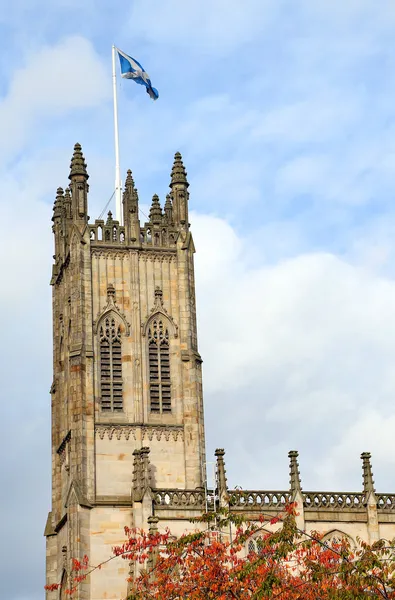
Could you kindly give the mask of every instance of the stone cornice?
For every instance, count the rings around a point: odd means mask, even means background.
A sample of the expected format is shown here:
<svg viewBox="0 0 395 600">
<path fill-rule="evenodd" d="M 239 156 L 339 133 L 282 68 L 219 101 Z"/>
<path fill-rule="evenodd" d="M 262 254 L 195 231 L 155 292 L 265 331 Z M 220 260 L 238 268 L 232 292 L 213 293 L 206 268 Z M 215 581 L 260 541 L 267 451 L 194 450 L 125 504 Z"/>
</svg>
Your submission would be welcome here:
<svg viewBox="0 0 395 600">
<path fill-rule="evenodd" d="M 97 436 L 102 440 L 106 437 L 111 441 L 114 437 L 118 440 L 123 439 L 129 440 L 131 436 L 135 440 L 137 440 L 137 434 L 141 431 L 141 441 L 147 440 L 151 441 L 154 437 L 158 442 L 163 438 L 167 441 L 175 441 L 184 439 L 184 433 L 183 426 L 175 425 L 160 425 L 138 424 L 105 424 L 101 423 L 95 425 L 95 431 Z"/>
</svg>

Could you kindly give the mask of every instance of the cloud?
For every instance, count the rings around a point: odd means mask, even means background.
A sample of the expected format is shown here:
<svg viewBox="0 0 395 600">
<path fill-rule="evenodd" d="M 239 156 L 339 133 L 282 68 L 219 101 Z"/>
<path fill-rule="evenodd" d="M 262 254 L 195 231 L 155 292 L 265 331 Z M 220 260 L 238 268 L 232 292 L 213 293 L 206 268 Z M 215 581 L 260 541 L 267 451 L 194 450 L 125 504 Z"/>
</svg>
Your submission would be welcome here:
<svg viewBox="0 0 395 600">
<path fill-rule="evenodd" d="M 14 72 L 7 94 L 0 103 L 0 127 L 4 133 L 0 147 L 0 162 L 11 159 L 15 152 L 19 152 L 38 124 L 49 123 L 51 119 L 57 118 L 77 109 L 90 109 L 98 106 L 109 97 L 109 86 L 105 84 L 107 73 L 91 43 L 82 37 L 69 37 L 51 46 L 43 46 L 36 54 L 25 56 L 25 64 Z"/>
<path fill-rule="evenodd" d="M 379 435 L 363 437 L 373 409 L 377 414 L 376 421 L 395 418 L 392 399 L 395 382 L 392 358 L 395 352 L 395 283 L 329 253 L 311 253 L 294 257 L 272 265 L 248 266 L 244 262 L 245 241 L 217 218 L 193 214 L 193 228 L 197 250 L 196 263 L 201 350 L 203 357 L 208 438 L 210 447 L 223 444 L 229 448 L 228 470 L 235 484 L 265 487 L 269 473 L 279 483 L 278 455 L 273 468 L 261 463 L 263 439 L 266 454 L 280 445 L 285 453 L 294 446 L 301 451 L 301 462 L 306 464 L 310 482 L 307 486 L 336 487 L 348 482 L 351 487 L 359 478 L 358 469 L 350 477 L 350 465 L 354 465 L 361 450 L 374 450 L 369 444 L 376 436 L 375 448 L 379 442 Z M 235 441 L 251 464 L 245 472 L 234 449 Z M 395 456 L 395 442 L 387 435 L 382 446 L 388 456 Z M 378 485 L 390 489 L 394 484 L 388 473 Z M 210 251 L 213 242 L 220 249 L 218 261 L 210 259 L 217 254 Z M 383 450 L 374 458 L 381 472 Z M 351 443 L 358 434 L 364 443 L 364 447 Z M 287 487 L 287 475 L 285 471 L 282 475 L 283 486 Z M 328 466 L 317 472 L 317 462 Z M 340 450 L 332 454 L 332 447 Z M 257 481 L 259 471 L 262 484 Z"/>
<path fill-rule="evenodd" d="M 4 351 L 0 363 L 4 417 L 0 424 L 1 488 L 12 491 L 0 501 L 8 550 L 0 574 L 8 598 L 28 600 L 41 587 L 44 562 L 42 533 L 50 500 L 50 451 L 51 315 L 49 279 L 52 250 L 50 205 L 57 185 L 65 186 L 73 142 L 82 142 L 91 177 L 90 214 L 95 218 L 113 192 L 113 140 L 110 72 L 105 66 L 113 39 L 143 62 L 161 93 L 160 101 L 151 104 L 141 88 L 125 81 L 119 95 L 123 172 L 131 165 L 143 205 L 156 193 L 167 192 L 173 152 L 182 150 L 191 183 L 192 229 L 197 247 L 196 262 L 200 349 L 203 354 L 208 458 L 215 446 L 225 446 L 229 484 L 261 489 L 288 488 L 288 449 L 299 448 L 303 487 L 361 489 L 360 450 L 371 450 L 377 489 L 393 489 L 393 372 L 394 340 L 395 212 L 393 206 L 395 141 L 393 28 L 395 11 L 390 3 L 378 8 L 371 0 L 264 1 L 179 3 L 148 0 L 133 2 L 129 14 L 93 0 L 76 9 L 75 0 L 65 0 L 52 7 L 17 0 L 1 18 L 5 25 L 0 112 L 0 198 L 2 217 L 0 324 Z M 30 558 L 22 579 L 17 559 L 22 545 Z M 19 64 L 8 61 L 10 47 Z"/>
</svg>

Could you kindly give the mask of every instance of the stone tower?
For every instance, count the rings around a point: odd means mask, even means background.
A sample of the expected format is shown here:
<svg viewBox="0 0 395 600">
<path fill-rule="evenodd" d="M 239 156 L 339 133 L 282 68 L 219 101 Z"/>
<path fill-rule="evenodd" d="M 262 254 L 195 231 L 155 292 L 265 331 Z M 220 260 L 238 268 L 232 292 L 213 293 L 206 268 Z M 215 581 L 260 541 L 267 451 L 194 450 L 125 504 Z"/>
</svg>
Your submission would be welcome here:
<svg viewBox="0 0 395 600">
<path fill-rule="evenodd" d="M 123 226 L 108 213 L 108 219 L 89 224 L 88 209 L 89 178 L 80 144 L 76 144 L 71 162 L 68 188 L 58 188 L 52 217 L 55 248 L 51 285 L 53 290 L 53 383 L 51 388 L 52 406 L 52 507 L 45 530 L 47 541 L 47 584 L 62 582 L 61 591 L 47 592 L 47 600 L 62 598 L 70 576 L 71 558 L 82 558 L 86 553 L 93 565 L 109 557 L 113 546 L 123 542 L 123 526 L 141 526 L 147 528 L 153 517 L 153 495 L 157 489 L 196 490 L 205 486 L 204 460 L 204 430 L 200 356 L 197 344 L 194 268 L 194 246 L 188 220 L 188 181 L 181 155 L 176 153 L 171 175 L 170 192 L 162 209 L 158 196 L 153 197 L 148 222 L 140 224 L 138 195 L 130 170 L 127 175 L 123 197 Z M 99 571 L 80 587 L 76 598 L 89 600 L 125 596 L 128 565 L 124 561 L 102 576 Z"/>
</svg>

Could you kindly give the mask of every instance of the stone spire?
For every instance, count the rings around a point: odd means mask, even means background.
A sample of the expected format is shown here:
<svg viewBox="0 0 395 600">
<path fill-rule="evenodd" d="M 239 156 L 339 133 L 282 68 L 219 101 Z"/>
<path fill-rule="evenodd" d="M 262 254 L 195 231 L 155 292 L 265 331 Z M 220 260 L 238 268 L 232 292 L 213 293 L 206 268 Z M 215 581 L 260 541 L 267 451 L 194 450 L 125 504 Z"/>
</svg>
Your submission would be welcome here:
<svg viewBox="0 0 395 600">
<path fill-rule="evenodd" d="M 170 186 L 172 189 L 175 184 L 182 184 L 188 187 L 189 185 L 187 178 L 187 173 L 183 163 L 182 157 L 179 151 L 175 153 L 174 161 L 171 173 L 171 181 Z"/>
<path fill-rule="evenodd" d="M 74 147 L 74 152 L 71 160 L 70 169 L 69 179 L 73 180 L 76 175 L 83 176 L 87 180 L 89 176 L 86 169 L 87 166 L 83 155 L 81 145 L 77 142 Z"/>
<path fill-rule="evenodd" d="M 300 476 L 298 460 L 297 461 L 298 455 L 298 451 L 290 451 L 288 455 L 290 460 L 290 489 L 294 497 L 296 493 L 300 493 L 302 489 L 301 486 L 301 480 Z"/>
<path fill-rule="evenodd" d="M 365 452 L 361 454 L 361 458 L 363 462 L 363 489 L 366 494 L 373 492 L 375 492 L 373 476 L 371 463 L 370 459 L 372 454 Z"/>
<path fill-rule="evenodd" d="M 155 194 L 152 199 L 152 202 L 150 210 L 149 218 L 151 223 L 156 224 L 160 224 L 162 220 L 162 211 L 159 200 L 159 197 Z"/>
</svg>

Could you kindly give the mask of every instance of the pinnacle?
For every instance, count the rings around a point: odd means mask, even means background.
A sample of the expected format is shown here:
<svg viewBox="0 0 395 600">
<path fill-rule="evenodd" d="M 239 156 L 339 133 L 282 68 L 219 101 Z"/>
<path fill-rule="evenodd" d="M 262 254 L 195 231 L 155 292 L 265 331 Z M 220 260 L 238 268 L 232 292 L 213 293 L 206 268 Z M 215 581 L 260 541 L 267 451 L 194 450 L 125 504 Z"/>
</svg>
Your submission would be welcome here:
<svg viewBox="0 0 395 600">
<path fill-rule="evenodd" d="M 294 493 L 299 491 L 300 493 L 301 489 L 301 483 L 298 460 L 298 451 L 290 451 L 288 454 L 290 461 L 290 487 L 292 492 Z"/>
<path fill-rule="evenodd" d="M 170 194 L 167 194 L 165 203 L 164 208 L 165 212 L 172 209 L 172 204 Z"/>
<path fill-rule="evenodd" d="M 179 183 L 184 184 L 187 188 L 189 185 L 187 178 L 187 173 L 183 163 L 180 151 L 175 153 L 174 161 L 171 173 L 171 179 L 170 188 L 175 184 Z"/>
<path fill-rule="evenodd" d="M 159 197 L 155 194 L 152 199 L 152 202 L 149 217 L 151 222 L 154 223 L 160 223 L 162 219 L 162 211 L 159 200 Z"/>
<path fill-rule="evenodd" d="M 77 175 L 83 175 L 87 180 L 89 176 L 86 169 L 87 166 L 83 155 L 81 145 L 77 142 L 74 147 L 74 152 L 71 160 L 70 169 L 69 179 L 71 179 Z"/>
<path fill-rule="evenodd" d="M 125 182 L 125 188 L 128 188 L 128 186 L 132 186 L 134 189 L 134 180 L 132 174 L 132 172 L 129 168 L 127 171 L 127 176 Z"/>
<path fill-rule="evenodd" d="M 55 217 L 60 217 L 62 213 L 62 209 L 64 197 L 64 193 L 63 189 L 59 186 L 56 193 L 56 197 L 53 208 L 53 221 Z"/>
<path fill-rule="evenodd" d="M 363 462 L 363 480 L 364 492 L 375 492 L 374 483 L 372 470 L 371 459 L 371 454 L 367 452 L 364 452 L 360 455 Z"/>
</svg>

